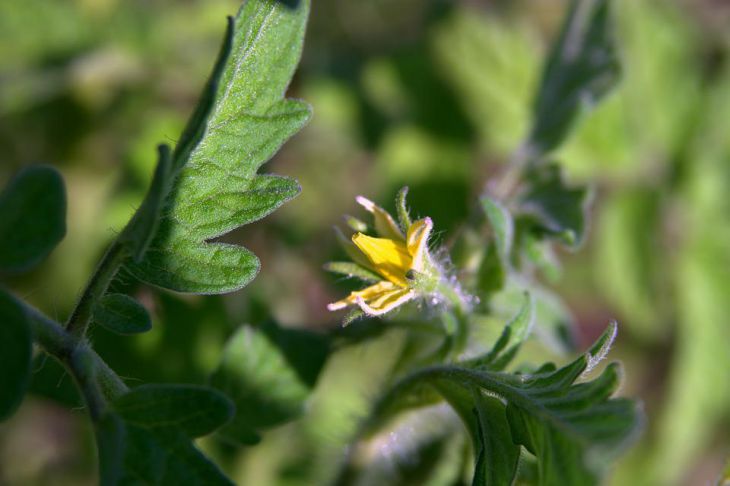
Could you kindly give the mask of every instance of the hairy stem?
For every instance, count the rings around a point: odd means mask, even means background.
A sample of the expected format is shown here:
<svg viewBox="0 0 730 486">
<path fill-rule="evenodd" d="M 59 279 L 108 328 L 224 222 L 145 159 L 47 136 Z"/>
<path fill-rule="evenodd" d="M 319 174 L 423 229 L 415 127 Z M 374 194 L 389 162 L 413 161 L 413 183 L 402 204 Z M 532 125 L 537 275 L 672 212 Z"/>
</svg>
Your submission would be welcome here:
<svg viewBox="0 0 730 486">
<path fill-rule="evenodd" d="M 451 355 L 456 356 L 462 352 L 466 346 L 469 336 L 469 331 L 468 318 L 471 308 L 469 297 L 464 294 L 457 281 L 442 278 L 438 286 L 438 291 L 446 300 L 450 308 L 447 312 L 442 315 L 442 321 L 447 328 L 452 345 Z"/>
<path fill-rule="evenodd" d="M 72 353 L 67 363 L 77 384 L 83 395 L 85 400 L 91 417 L 94 422 L 98 421 L 104 413 L 106 406 L 106 401 L 97 382 L 97 375 L 94 361 L 90 352 L 90 348 L 83 346 L 78 346 Z"/>
<path fill-rule="evenodd" d="M 502 372 L 495 372 L 483 370 L 476 370 L 457 365 L 440 365 L 424 368 L 415 372 L 403 379 L 391 388 L 378 402 L 372 417 L 380 417 L 398 397 L 409 392 L 415 385 L 422 384 L 434 383 L 440 380 L 453 381 L 473 386 L 491 392 L 506 400 L 527 410 L 536 415 L 545 417 L 550 420 L 554 419 L 550 415 L 546 414 L 545 409 L 538 405 L 517 388 L 521 380 L 518 376 Z"/>
<path fill-rule="evenodd" d="M 66 326 L 66 330 L 76 337 L 83 338 L 88 328 L 93 312 L 94 306 L 104 294 L 124 261 L 128 256 L 127 247 L 116 240 L 106 252 L 89 282 L 67 322 Z"/>
<path fill-rule="evenodd" d="M 488 184 L 482 194 L 493 197 L 500 201 L 506 201 L 510 199 L 522 181 L 524 174 L 526 168 L 535 163 L 536 151 L 530 144 L 523 142 L 512 154 L 507 165 L 505 172 L 493 182 Z"/>
<path fill-rule="evenodd" d="M 102 414 L 108 400 L 112 400 L 127 392 L 128 388 L 119 377 L 88 344 L 84 339 L 70 333 L 60 325 L 20 299 L 15 300 L 22 305 L 30 322 L 35 341 L 41 348 L 60 362 L 74 378 L 82 393 L 91 413 L 92 418 L 96 419 Z"/>
</svg>

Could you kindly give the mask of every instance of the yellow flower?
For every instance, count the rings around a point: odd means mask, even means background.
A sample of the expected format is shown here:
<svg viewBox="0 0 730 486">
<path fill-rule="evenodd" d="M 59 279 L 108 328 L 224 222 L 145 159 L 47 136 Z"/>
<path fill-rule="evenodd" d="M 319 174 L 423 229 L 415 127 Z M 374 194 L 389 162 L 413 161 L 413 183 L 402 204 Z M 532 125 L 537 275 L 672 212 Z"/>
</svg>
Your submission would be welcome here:
<svg viewBox="0 0 730 486">
<path fill-rule="evenodd" d="M 418 287 L 419 276 L 432 274 L 435 269 L 428 252 L 428 241 L 433 225 L 431 218 L 420 219 L 412 223 L 408 221 L 404 222 L 405 234 L 389 213 L 360 195 L 356 201 L 373 214 L 376 231 L 380 237 L 372 237 L 359 232 L 353 235 L 351 245 L 345 247 L 353 261 L 373 274 L 380 280 L 363 290 L 352 292 L 346 298 L 328 305 L 328 310 L 333 311 L 356 305 L 365 313 L 372 316 L 382 315 L 418 296 L 420 291 Z"/>
</svg>

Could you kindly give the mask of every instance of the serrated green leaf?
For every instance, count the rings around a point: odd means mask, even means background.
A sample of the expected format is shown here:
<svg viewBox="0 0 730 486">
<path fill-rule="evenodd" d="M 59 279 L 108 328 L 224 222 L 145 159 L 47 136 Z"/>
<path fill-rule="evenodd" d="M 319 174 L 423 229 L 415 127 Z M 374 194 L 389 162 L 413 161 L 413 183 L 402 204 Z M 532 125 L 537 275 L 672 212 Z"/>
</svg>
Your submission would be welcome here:
<svg viewBox="0 0 730 486">
<path fill-rule="evenodd" d="M 563 180 L 560 167 L 556 164 L 537 167 L 528 173 L 526 187 L 520 198 L 521 217 L 533 230 L 538 236 L 544 234 L 556 238 L 569 247 L 576 248 L 582 243 L 587 229 L 587 220 L 586 215 L 590 192 L 587 188 L 581 187 L 572 188 L 566 185 Z"/>
<path fill-rule="evenodd" d="M 618 327 L 616 322 L 613 320 L 599 338 L 598 338 L 584 355 L 587 361 L 583 374 L 590 373 L 597 365 L 601 361 L 607 356 L 617 335 Z"/>
<path fill-rule="evenodd" d="M 145 384 L 133 389 L 114 402 L 113 409 L 126 423 L 149 429 L 176 429 L 193 438 L 209 434 L 230 420 L 234 412 L 234 406 L 227 397 L 215 389 L 193 385 L 161 384 Z"/>
<path fill-rule="evenodd" d="M 524 295 L 527 291 L 535 303 L 534 316 L 534 325 L 532 329 L 532 335 L 555 354 L 562 355 L 576 352 L 575 324 L 574 319 L 563 301 L 554 293 L 535 282 L 528 279 L 524 279 L 513 275 L 501 292 L 494 294 L 490 301 L 492 311 L 506 319 L 510 318 L 518 313 L 524 304 Z"/>
<path fill-rule="evenodd" d="M 480 447 L 477 451 L 473 486 L 482 486 L 508 484 L 514 476 L 517 468 L 520 455 L 520 448 L 513 443 L 509 434 L 509 427 L 506 420 L 504 404 L 494 397 L 486 396 L 479 391 L 474 391 L 474 399 L 478 423 L 479 439 Z"/>
<path fill-rule="evenodd" d="M 237 442 L 250 443 L 258 438 L 258 432 L 282 424 L 295 418 L 299 415 L 329 351 L 329 345 L 325 338 L 307 331 L 282 329 L 272 324 L 267 324 L 257 328 L 244 326 L 232 336 L 225 348 L 220 365 L 211 377 L 210 384 L 230 396 L 236 406 L 236 415 L 230 423 L 219 432 L 222 436 Z"/>
<path fill-rule="evenodd" d="M 115 333 L 125 335 L 141 333 L 150 330 L 152 325 L 150 317 L 146 309 L 136 299 L 124 294 L 111 293 L 104 296 L 94 307 L 93 318 L 94 322 Z"/>
<path fill-rule="evenodd" d="M 466 426 L 473 442 L 475 458 L 475 468 L 473 477 L 472 486 L 499 486 L 511 483 L 517 471 L 518 462 L 520 455 L 520 448 L 512 442 L 509 426 L 506 416 L 505 405 L 495 398 L 486 396 L 477 388 L 469 389 L 445 380 L 440 380 L 433 385 L 458 414 Z"/>
<path fill-rule="evenodd" d="M 401 381 L 385 396 L 376 409 L 376 415 L 388 415 L 408 405 L 408 396 L 413 390 L 423 395 L 424 386 L 432 386 L 448 400 L 453 400 L 453 392 L 460 397 L 457 407 L 473 437 L 479 437 L 478 423 L 463 412 L 470 406 L 463 404 L 465 395 L 476 389 L 500 399 L 499 403 L 491 403 L 494 407 L 506 402 L 506 414 L 512 443 L 523 446 L 537 457 L 538 465 L 538 484 L 547 486 L 596 484 L 606 464 L 634 438 L 641 425 L 641 415 L 635 403 L 627 399 L 611 398 L 619 383 L 618 364 L 611 363 L 599 377 L 592 381 L 576 383 L 577 379 L 589 371 L 606 353 L 616 334 L 616 327 L 613 323 L 586 353 L 562 368 L 543 367 L 539 372 L 529 375 L 511 375 L 489 370 L 465 368 L 458 365 L 434 367 L 419 371 Z M 452 387 L 460 387 L 466 391 L 452 392 Z M 492 409 L 492 418 L 499 415 Z M 485 414 L 478 419 L 489 420 Z M 416 400 L 416 407 L 423 404 Z"/>
<path fill-rule="evenodd" d="M 508 365 L 517 353 L 521 345 L 528 336 L 531 330 L 534 321 L 535 309 L 535 304 L 533 299 L 528 293 L 525 297 L 525 303 L 513 319 L 508 322 L 499 338 L 490 351 L 483 356 L 469 361 L 472 366 L 481 367 L 495 371 L 501 371 Z"/>
<path fill-rule="evenodd" d="M 248 0 L 236 17 L 204 94 L 173 155 L 175 183 L 167 199 L 164 217 L 142 261 L 128 267 L 135 276 L 149 283 L 178 291 L 200 293 L 222 293 L 239 289 L 251 281 L 259 270 L 259 260 L 243 247 L 209 241 L 234 229 L 262 218 L 299 193 L 298 182 L 285 177 L 256 174 L 259 167 L 273 156 L 283 143 L 303 126 L 310 116 L 310 108 L 302 102 L 283 98 L 300 56 L 309 5 L 303 1 L 294 9 L 274 0 Z"/>
<path fill-rule="evenodd" d="M 57 170 L 47 166 L 33 166 L 23 170 L 14 178 L 0 195 L 0 272 L 14 272 L 25 271 L 42 261 L 64 237 L 66 230 L 66 198 L 63 180 Z"/>
<path fill-rule="evenodd" d="M 577 117 L 583 112 L 591 108 L 616 85 L 620 76 L 620 68 L 613 33 L 613 24 L 609 11 L 610 0 L 573 0 L 558 40 L 554 45 L 543 74 L 534 107 L 534 120 L 528 142 L 536 154 L 544 154 L 556 148 L 564 140 Z"/>
<path fill-rule="evenodd" d="M 229 486 L 233 484 L 216 466 L 205 457 L 181 431 L 174 429 L 147 429 L 126 422 L 114 413 L 107 413 L 96 425 L 96 436 L 99 455 L 100 485 L 105 486 L 115 486 L 121 484 L 144 484 L 165 486 L 194 485 L 204 486 L 211 485 L 224 485 Z"/>
<path fill-rule="evenodd" d="M 30 375 L 32 352 L 32 337 L 30 327 L 23 309 L 0 288 L 0 356 L 2 356 L 2 364 L 0 368 L 0 421 L 4 420 L 13 414 L 21 402 L 30 381 Z"/>
<path fill-rule="evenodd" d="M 625 399 L 608 399 L 618 385 L 617 365 L 611 364 L 596 381 L 570 386 L 568 394 L 564 388 L 569 379 L 576 379 L 571 372 L 566 376 L 558 370 L 526 390 L 527 399 L 546 404 L 546 413 L 540 413 L 538 408 L 531 409 L 508 403 L 507 414 L 515 442 L 522 444 L 537 457 L 539 485 L 575 485 L 596 484 L 606 465 L 634 434 L 639 419 L 634 403 Z"/>
</svg>

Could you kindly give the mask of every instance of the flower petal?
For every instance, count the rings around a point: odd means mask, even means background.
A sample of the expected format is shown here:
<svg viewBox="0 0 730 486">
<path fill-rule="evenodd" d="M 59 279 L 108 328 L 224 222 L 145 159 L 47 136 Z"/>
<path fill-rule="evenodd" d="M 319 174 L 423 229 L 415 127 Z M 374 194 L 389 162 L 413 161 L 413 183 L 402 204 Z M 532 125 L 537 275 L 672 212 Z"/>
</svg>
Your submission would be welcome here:
<svg viewBox="0 0 730 486">
<path fill-rule="evenodd" d="M 397 241 L 404 241 L 405 238 L 400 228 L 391 215 L 382 208 L 363 196 L 357 196 L 355 200 L 368 211 L 373 214 L 375 229 L 379 236 L 396 240 Z"/>
<path fill-rule="evenodd" d="M 382 281 L 359 291 L 352 291 L 349 296 L 339 301 L 327 305 L 327 309 L 331 311 L 339 310 L 351 305 L 355 305 L 359 299 L 373 300 L 378 298 L 379 296 L 397 289 L 399 288 L 392 283 L 387 281 Z"/>
<path fill-rule="evenodd" d="M 334 228 L 338 241 L 349 258 L 357 264 L 369 270 L 375 271 L 374 267 L 370 261 L 358 248 L 352 241 L 353 240 L 347 238 L 338 227 L 334 227 Z"/>
<path fill-rule="evenodd" d="M 412 263 L 411 268 L 420 272 L 424 272 L 425 258 L 427 258 L 428 240 L 433 227 L 433 223 L 430 217 L 426 217 L 415 222 L 408 228 L 407 243 L 407 249 L 412 258 Z"/>
<path fill-rule="evenodd" d="M 367 314 L 373 316 L 378 316 L 386 313 L 392 310 L 408 301 L 412 300 L 416 294 L 413 290 L 404 288 L 397 288 L 397 289 L 384 292 L 375 298 L 369 301 L 361 297 L 356 297 L 356 302 L 361 309 Z"/>
<path fill-rule="evenodd" d="M 411 268 L 412 259 L 404 243 L 390 239 L 384 238 L 374 238 L 357 232 L 352 238 L 353 243 L 357 246 L 368 259 L 372 267 L 381 275 L 388 280 L 402 287 L 407 287 L 407 282 L 405 276 L 406 272 Z"/>
</svg>

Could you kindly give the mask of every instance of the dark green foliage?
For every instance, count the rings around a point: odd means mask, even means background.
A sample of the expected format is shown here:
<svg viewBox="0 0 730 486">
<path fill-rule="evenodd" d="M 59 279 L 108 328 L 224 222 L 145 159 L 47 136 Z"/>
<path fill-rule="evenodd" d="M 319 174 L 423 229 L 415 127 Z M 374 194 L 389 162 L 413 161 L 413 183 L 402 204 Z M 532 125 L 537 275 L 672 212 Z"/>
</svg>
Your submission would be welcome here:
<svg viewBox="0 0 730 486">
<path fill-rule="evenodd" d="M 100 485 L 105 486 L 112 486 L 120 484 L 146 484 L 178 486 L 182 484 L 199 485 L 232 485 L 233 483 L 221 473 L 219 469 L 197 450 L 188 437 L 179 430 L 171 429 L 149 429 L 128 423 L 113 413 L 109 413 L 96 424 L 96 434 L 99 451 L 100 473 Z"/>
<path fill-rule="evenodd" d="M 230 424 L 220 431 L 222 436 L 237 442 L 248 443 L 257 441 L 259 431 L 279 425 L 298 416 L 327 356 L 329 346 L 324 338 L 308 331 L 282 329 L 270 324 L 257 328 L 244 326 L 232 336 L 225 348 L 220 366 L 211 377 L 211 384 L 231 397 L 236 406 L 236 415 Z"/>
<path fill-rule="evenodd" d="M 217 348 L 217 357 L 231 326 L 221 298 L 192 299 L 166 292 L 160 292 L 151 303 L 156 315 L 155 324 L 151 331 L 123 338 L 101 327 L 94 330 L 95 349 L 104 356 L 106 362 L 123 376 L 131 376 L 148 383 L 184 382 L 203 383 L 216 363 L 215 359 L 201 360 L 199 354 L 199 343 L 206 342 Z M 141 343 L 153 342 L 151 349 L 145 349 Z M 114 289 L 127 292 L 131 289 Z M 165 360 L 160 360 L 160 356 L 164 356 Z"/>
<path fill-rule="evenodd" d="M 2 365 L 0 365 L 0 422 L 12 415 L 20 404 L 30 381 L 30 374 L 32 351 L 32 337 L 26 315 L 21 307 L 0 288 L 0 356 L 2 356 Z"/>
<path fill-rule="evenodd" d="M 513 443 L 506 416 L 505 405 L 497 398 L 484 395 L 480 389 L 475 387 L 471 389 L 454 384 L 447 381 L 443 381 L 433 385 L 458 414 L 467 427 L 473 443 L 475 462 L 472 486 L 499 486 L 511 483 L 517 471 L 518 462 L 520 455 L 520 447 Z"/>
<path fill-rule="evenodd" d="M 83 407 L 83 401 L 79 391 L 72 380 L 68 379 L 66 370 L 62 364 L 56 360 L 43 353 L 39 353 L 32 361 L 31 365 L 32 373 L 28 391 L 32 395 L 51 401 L 59 405 L 70 408 L 79 408 Z"/>
<path fill-rule="evenodd" d="M 529 145 L 536 156 L 552 151 L 564 140 L 578 115 L 583 111 L 591 108 L 614 87 L 621 75 L 613 34 L 613 25 L 609 11 L 610 0 L 573 0 L 559 39 L 554 46 L 544 71 L 534 107 L 534 120 L 529 139 Z"/>
<path fill-rule="evenodd" d="M 199 452 L 191 442 L 191 438 L 209 434 L 229 420 L 233 413 L 233 406 L 227 398 L 218 392 L 209 388 L 191 385 L 143 385 L 123 395 L 112 403 L 111 408 L 96 424 L 96 432 L 99 455 L 101 485 L 136 483 L 163 485 L 193 484 L 197 485 L 218 484 L 232 484 L 212 463 Z"/>
<path fill-rule="evenodd" d="M 554 163 L 550 165 L 536 167 L 528 173 L 526 186 L 520 198 L 521 222 L 527 225 L 539 235 L 545 235 L 558 239 L 567 246 L 576 247 L 580 245 L 584 238 L 587 226 L 586 219 L 587 206 L 589 199 L 589 190 L 583 187 L 572 188 L 567 186 L 563 180 L 560 167 Z"/>
<path fill-rule="evenodd" d="M 151 329 L 152 323 L 149 315 L 144 307 L 136 300 L 131 297 L 124 294 L 111 293 L 104 296 L 95 306 L 93 316 L 94 322 L 117 334 L 135 334 L 145 332 Z"/>
<path fill-rule="evenodd" d="M 102 486 L 113 486 L 119 483 L 124 473 L 125 449 L 127 446 L 127 431 L 123 422 L 119 417 L 113 414 L 108 414 L 95 424 L 95 433 L 97 445 L 99 468 L 99 484 Z"/>
<path fill-rule="evenodd" d="M 64 184 L 60 174 L 53 168 L 46 166 L 33 166 L 22 171 L 14 178 L 0 195 L 0 272 L 18 272 L 27 270 L 42 261 L 64 237 L 66 230 L 66 198 Z"/>
<path fill-rule="evenodd" d="M 547 366 L 530 375 L 514 375 L 491 371 L 486 368 L 468 368 L 457 365 L 436 366 L 416 372 L 396 385 L 378 406 L 378 414 L 389 415 L 414 403 L 406 397 L 414 390 L 422 397 L 424 385 L 434 387 L 459 413 L 474 439 L 477 458 L 476 475 L 503 481 L 506 471 L 514 471 L 514 451 L 504 445 L 512 443 L 522 445 L 538 459 L 538 484 L 548 486 L 597 484 L 603 466 L 635 436 L 641 424 L 641 414 L 631 400 L 611 398 L 619 383 L 617 364 L 610 364 L 599 377 L 589 382 L 576 382 L 604 358 L 615 336 L 616 327 L 613 323 L 588 351 L 576 360 L 559 369 Z M 502 436 L 499 448 L 485 435 L 489 429 Z M 481 396 L 485 392 L 500 399 L 494 402 Z M 504 405 L 506 403 L 506 423 L 501 419 Z M 475 477 L 475 484 L 499 484 L 481 482 Z M 425 402 L 418 400 L 415 405 L 420 406 Z"/>
<path fill-rule="evenodd" d="M 473 392 L 475 410 L 478 422 L 478 442 L 474 442 L 477 449 L 475 469 L 473 482 L 475 486 L 498 485 L 510 482 L 514 477 L 520 454 L 519 447 L 511 440 L 507 423 L 504 416 L 504 404 L 496 398 L 484 395 L 478 389 Z"/>
<path fill-rule="evenodd" d="M 150 429 L 176 429 L 193 438 L 209 434 L 230 420 L 234 412 L 234 406 L 226 396 L 214 389 L 193 385 L 161 384 L 145 384 L 134 389 L 115 401 L 113 407 L 115 412 L 128 423 Z"/>
</svg>

